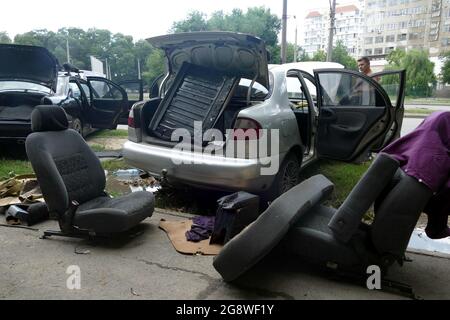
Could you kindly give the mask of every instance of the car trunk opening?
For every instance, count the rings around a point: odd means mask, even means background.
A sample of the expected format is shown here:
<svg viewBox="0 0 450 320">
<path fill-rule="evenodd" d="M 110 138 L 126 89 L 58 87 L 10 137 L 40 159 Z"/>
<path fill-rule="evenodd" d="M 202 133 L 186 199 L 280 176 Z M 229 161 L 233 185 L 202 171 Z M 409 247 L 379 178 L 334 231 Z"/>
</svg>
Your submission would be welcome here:
<svg viewBox="0 0 450 320">
<path fill-rule="evenodd" d="M 238 81 L 238 77 L 216 70 L 185 63 L 176 76 L 166 95 L 161 102 L 151 123 L 150 122 L 149 130 L 152 135 L 163 140 L 170 141 L 174 131 L 181 128 L 187 130 L 193 138 L 195 134 L 201 134 L 208 129 L 213 128 L 222 114 L 230 99 Z M 201 124 L 202 132 L 195 132 L 196 122 Z"/>
<path fill-rule="evenodd" d="M 18 121 L 31 122 L 31 114 L 35 106 L 41 104 L 41 100 L 46 95 L 42 94 L 8 93 L 0 94 L 0 121 Z"/>
<path fill-rule="evenodd" d="M 194 140 L 196 135 L 203 135 L 207 130 L 215 128 L 225 134 L 227 129 L 232 129 L 239 111 L 254 104 L 254 93 L 261 93 L 254 86 L 263 88 L 263 98 L 259 97 L 261 102 L 268 95 L 269 77 L 267 58 L 267 52 L 264 42 L 260 39 L 250 35 L 227 32 L 194 32 L 162 36 L 148 39 L 153 46 L 162 49 L 166 55 L 169 77 L 164 82 L 163 87 L 168 89 L 159 102 L 153 101 L 146 103 L 142 110 L 143 139 L 150 143 L 166 145 L 175 144 L 172 140 L 172 135 L 176 129 L 186 129 Z M 194 129 L 200 126 L 195 126 L 195 122 L 201 122 L 201 132 Z M 242 85 L 244 78 L 248 83 Z"/>
<path fill-rule="evenodd" d="M 251 81 L 227 74 L 217 70 L 186 64 L 185 66 L 173 81 L 168 91 L 163 99 L 154 99 L 146 103 L 142 110 L 142 127 L 145 128 L 143 138 L 147 142 L 166 146 L 175 145 L 178 141 L 172 141 L 172 134 L 177 129 L 187 130 L 193 139 L 195 134 L 203 135 L 209 129 L 218 129 L 223 135 L 224 140 L 228 129 L 233 129 L 237 118 L 240 111 L 262 102 L 269 92 L 260 85 L 252 88 L 252 99 L 259 94 L 259 101 L 247 101 L 247 95 Z M 195 121 L 202 122 L 201 132 L 194 132 Z"/>
</svg>

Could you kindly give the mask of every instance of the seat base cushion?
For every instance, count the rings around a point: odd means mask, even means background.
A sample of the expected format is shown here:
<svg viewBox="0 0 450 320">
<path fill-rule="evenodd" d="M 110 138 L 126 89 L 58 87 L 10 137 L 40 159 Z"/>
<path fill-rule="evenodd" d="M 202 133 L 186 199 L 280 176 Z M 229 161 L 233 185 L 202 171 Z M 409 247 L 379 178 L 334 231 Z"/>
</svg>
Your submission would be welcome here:
<svg viewBox="0 0 450 320">
<path fill-rule="evenodd" d="M 336 239 L 328 225 L 331 219 L 336 212 L 336 209 L 331 208 L 320 205 L 312 209 L 292 227 L 282 243 L 282 247 L 289 252 L 300 257 L 303 260 L 325 266 L 330 266 L 342 269 L 353 270 L 363 268 L 365 263 L 361 259 L 351 244 L 341 242 Z"/>
<path fill-rule="evenodd" d="M 154 210 L 154 197 L 152 193 L 141 191 L 116 198 L 111 198 L 106 196 L 102 197 L 98 197 L 91 200 L 80 205 L 77 210 L 74 217 L 74 226 L 84 230 L 92 231 L 98 234 L 105 234 L 125 232 L 138 224 L 145 219 L 151 216 Z"/>
</svg>

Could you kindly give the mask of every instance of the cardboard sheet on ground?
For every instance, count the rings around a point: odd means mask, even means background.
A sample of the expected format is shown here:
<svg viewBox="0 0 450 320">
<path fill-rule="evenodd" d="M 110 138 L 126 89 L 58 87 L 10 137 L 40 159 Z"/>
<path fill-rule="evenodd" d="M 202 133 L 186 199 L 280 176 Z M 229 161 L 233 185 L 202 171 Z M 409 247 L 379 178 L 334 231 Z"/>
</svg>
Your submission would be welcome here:
<svg viewBox="0 0 450 320">
<path fill-rule="evenodd" d="M 190 242 L 186 239 L 185 233 L 191 229 L 192 224 L 192 220 L 187 219 L 181 220 L 165 221 L 167 220 L 161 219 L 159 227 L 166 232 L 174 247 L 180 253 L 187 254 L 218 255 L 222 248 L 222 245 L 216 245 L 218 244 L 210 245 L 209 243 L 210 239 L 204 240 L 196 243 Z"/>
</svg>

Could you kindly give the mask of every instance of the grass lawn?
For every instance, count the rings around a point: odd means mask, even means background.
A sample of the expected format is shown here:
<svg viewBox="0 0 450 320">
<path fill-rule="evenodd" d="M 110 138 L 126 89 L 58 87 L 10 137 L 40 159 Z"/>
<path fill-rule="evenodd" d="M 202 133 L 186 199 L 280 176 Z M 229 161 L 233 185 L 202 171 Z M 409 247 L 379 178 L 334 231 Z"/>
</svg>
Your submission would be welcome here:
<svg viewBox="0 0 450 320">
<path fill-rule="evenodd" d="M 317 174 L 322 174 L 335 184 L 335 189 L 329 202 L 330 205 L 336 208 L 340 206 L 364 173 L 367 171 L 371 163 L 367 162 L 362 164 L 355 164 L 324 160 L 316 163 L 305 169 L 302 177 L 307 178 Z"/>
<path fill-rule="evenodd" d="M 95 152 L 101 152 L 106 151 L 106 147 L 102 145 L 98 144 L 93 144 L 89 146 L 91 147 L 90 148 Z"/>
<path fill-rule="evenodd" d="M 409 109 L 405 109 L 405 114 L 422 115 L 429 115 L 437 111 L 438 110 L 434 110 L 419 108 L 411 108 Z"/>
<path fill-rule="evenodd" d="M 127 165 L 123 159 L 114 159 L 116 160 L 112 160 L 102 161 L 102 165 L 104 169 L 110 172 L 113 172 L 120 169 L 128 169 L 131 167 L 127 166 Z"/>
<path fill-rule="evenodd" d="M 370 163 L 358 164 L 350 164 L 333 161 L 320 161 L 304 169 L 302 176 L 305 179 L 317 174 L 323 174 L 335 184 L 335 190 L 328 204 L 336 208 L 341 205 L 354 186 L 369 167 Z M 205 191 L 188 189 L 182 190 L 177 190 L 170 188 L 164 188 L 157 194 L 156 201 L 157 207 L 183 211 L 198 214 L 212 214 L 211 210 L 215 208 L 216 200 L 224 194 L 216 192 L 210 192 L 205 200 Z M 18 174 L 33 173 L 30 163 L 24 160 L 14 160 L 2 159 L 0 162 L 0 178 L 7 178 L 11 172 Z M 111 173 L 117 170 L 130 168 L 123 159 L 103 161 L 102 165 L 104 169 Z M 115 195 L 114 190 L 106 190 L 112 194 Z"/>
<path fill-rule="evenodd" d="M 24 174 L 28 174 L 33 173 L 33 171 L 30 163 L 26 161 L 20 160 L 18 160 L 0 159 L 0 180 L 2 180 L 9 177 L 11 172 L 11 174 L 14 174 L 19 175 Z"/>
<path fill-rule="evenodd" d="M 407 104 L 414 104 L 433 105 L 450 105 L 450 98 L 420 98 L 406 97 L 405 102 Z"/>
<path fill-rule="evenodd" d="M 127 138 L 128 136 L 128 132 L 129 131 L 120 129 L 121 130 L 104 130 L 98 131 L 90 135 L 89 134 L 89 138 L 105 138 L 118 137 Z"/>
</svg>

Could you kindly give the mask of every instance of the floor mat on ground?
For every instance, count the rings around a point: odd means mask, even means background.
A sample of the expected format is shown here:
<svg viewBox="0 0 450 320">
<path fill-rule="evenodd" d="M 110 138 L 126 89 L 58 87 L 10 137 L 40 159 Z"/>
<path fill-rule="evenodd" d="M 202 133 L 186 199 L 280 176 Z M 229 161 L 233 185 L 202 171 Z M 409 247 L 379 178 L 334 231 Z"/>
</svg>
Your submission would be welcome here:
<svg viewBox="0 0 450 320">
<path fill-rule="evenodd" d="M 186 219 L 180 220 L 168 221 L 161 219 L 159 227 L 166 232 L 174 247 L 179 253 L 186 254 L 218 255 L 222 248 L 222 245 L 216 245 L 218 244 L 210 245 L 209 243 L 210 239 L 204 240 L 196 243 L 187 241 L 185 234 L 191 229 L 192 224 L 192 220 Z"/>
</svg>

